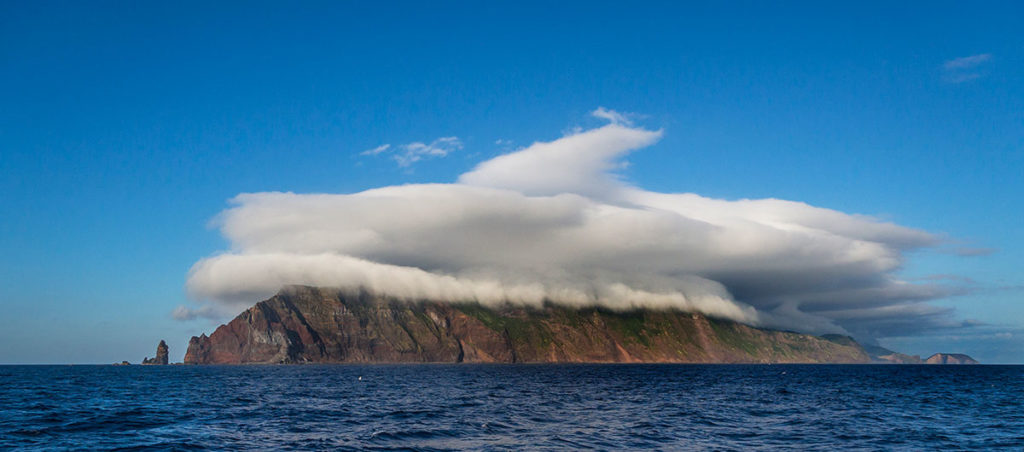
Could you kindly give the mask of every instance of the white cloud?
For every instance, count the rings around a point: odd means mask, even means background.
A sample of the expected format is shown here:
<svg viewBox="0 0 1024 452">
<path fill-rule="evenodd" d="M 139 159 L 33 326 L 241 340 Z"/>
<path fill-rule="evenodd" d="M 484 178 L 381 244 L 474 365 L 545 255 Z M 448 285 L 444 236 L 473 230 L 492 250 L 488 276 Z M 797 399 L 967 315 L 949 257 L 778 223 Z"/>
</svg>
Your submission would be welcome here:
<svg viewBox="0 0 1024 452">
<path fill-rule="evenodd" d="M 629 152 L 655 143 L 663 135 L 661 130 L 653 131 L 612 123 L 600 128 L 574 133 L 555 141 L 535 143 L 523 149 L 496 157 L 479 165 L 473 170 L 458 177 L 461 184 L 514 190 L 529 195 L 552 195 L 562 193 L 574 193 L 583 195 L 605 197 L 621 192 L 622 187 L 615 175 L 609 172 L 617 167 L 617 159 Z"/>
<path fill-rule="evenodd" d="M 365 156 L 375 156 L 386 153 L 390 153 L 392 158 L 401 167 L 409 167 L 423 159 L 445 157 L 455 151 L 462 149 L 463 145 L 457 137 L 451 136 L 449 137 L 441 137 L 427 144 L 422 142 L 414 142 L 402 145 L 392 148 L 390 144 L 384 144 L 374 148 L 361 152 L 360 155 Z"/>
<path fill-rule="evenodd" d="M 608 120 L 610 123 L 628 126 L 632 126 L 633 122 L 628 118 L 626 114 L 621 113 L 614 110 L 607 109 L 603 107 L 599 107 L 591 113 L 592 116 L 603 119 Z"/>
<path fill-rule="evenodd" d="M 626 184 L 613 173 L 627 153 L 656 143 L 664 132 L 629 126 L 611 119 L 609 124 L 524 148 L 483 162 L 453 183 L 389 186 L 348 194 L 247 193 L 238 195 L 218 219 L 221 232 L 231 243 L 230 251 L 198 261 L 189 273 L 188 290 L 196 297 L 240 309 L 290 283 L 369 289 L 407 299 L 469 300 L 537 304 L 546 299 L 572 305 L 601 305 L 622 309 L 639 306 L 693 310 L 754 324 L 815 332 L 846 331 L 875 337 L 921 329 L 946 321 L 950 313 L 925 302 L 952 293 L 948 286 L 935 282 L 910 283 L 896 277 L 907 251 L 937 245 L 939 238 L 929 233 L 858 215 L 777 199 L 723 201 L 689 193 L 657 193 Z M 453 137 L 412 147 L 424 155 L 446 155 L 458 140 Z"/>
</svg>

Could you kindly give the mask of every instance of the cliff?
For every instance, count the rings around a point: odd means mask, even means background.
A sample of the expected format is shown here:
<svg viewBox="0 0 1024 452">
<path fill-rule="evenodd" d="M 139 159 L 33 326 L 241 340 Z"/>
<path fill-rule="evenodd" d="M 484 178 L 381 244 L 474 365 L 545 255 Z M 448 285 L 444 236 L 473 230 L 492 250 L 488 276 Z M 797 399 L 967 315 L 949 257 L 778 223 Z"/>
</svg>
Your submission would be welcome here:
<svg viewBox="0 0 1024 452">
<path fill-rule="evenodd" d="M 962 365 L 966 365 L 981 364 L 969 356 L 964 354 L 948 353 L 936 353 L 925 360 L 925 364 L 941 364 Z"/>
<path fill-rule="evenodd" d="M 364 293 L 348 293 L 332 289 L 292 286 L 255 305 L 210 334 L 191 338 L 185 359 L 186 364 L 307 363 L 495 362 L 500 363 L 565 362 L 752 363 L 867 363 L 871 359 L 857 343 L 839 343 L 810 335 L 761 329 L 692 313 L 643 310 L 619 312 L 596 308 L 577 309 L 553 305 L 532 308 L 515 306 L 492 308 L 470 303 L 454 304 L 431 302 L 408 303 Z"/>
</svg>

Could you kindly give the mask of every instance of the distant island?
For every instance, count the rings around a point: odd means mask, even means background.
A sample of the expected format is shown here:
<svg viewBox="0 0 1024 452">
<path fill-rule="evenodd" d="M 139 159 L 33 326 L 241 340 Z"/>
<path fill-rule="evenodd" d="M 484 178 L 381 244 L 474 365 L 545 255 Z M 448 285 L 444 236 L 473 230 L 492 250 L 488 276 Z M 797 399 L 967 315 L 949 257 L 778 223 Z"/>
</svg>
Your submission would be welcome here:
<svg viewBox="0 0 1024 452">
<path fill-rule="evenodd" d="M 936 353 L 925 360 L 925 364 L 954 364 L 958 365 L 967 364 L 981 364 L 966 354 L 952 353 Z"/>
<path fill-rule="evenodd" d="M 602 308 L 573 308 L 549 303 L 541 307 L 512 306 L 488 307 L 474 303 L 406 302 L 365 292 L 291 285 L 270 298 L 256 304 L 210 334 L 191 338 L 184 364 L 403 363 L 851 363 L 898 363 L 977 364 L 968 355 L 938 354 L 924 360 L 877 347 L 864 347 L 846 335 L 820 336 L 759 328 L 690 312 L 649 310 L 614 311 Z"/>
</svg>

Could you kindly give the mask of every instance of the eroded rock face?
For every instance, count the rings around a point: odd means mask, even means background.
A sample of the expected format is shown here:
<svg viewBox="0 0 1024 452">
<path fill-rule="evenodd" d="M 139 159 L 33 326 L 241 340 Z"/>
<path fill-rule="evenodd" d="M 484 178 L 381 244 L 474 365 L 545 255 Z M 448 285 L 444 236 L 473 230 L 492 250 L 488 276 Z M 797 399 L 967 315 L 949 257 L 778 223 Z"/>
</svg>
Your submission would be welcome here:
<svg viewBox="0 0 1024 452">
<path fill-rule="evenodd" d="M 981 364 L 966 354 L 948 353 L 936 353 L 925 360 L 925 364 L 953 364 L 957 365 L 974 364 Z"/>
<path fill-rule="evenodd" d="M 210 334 L 192 338 L 185 358 L 186 364 L 432 362 L 571 362 L 788 363 L 865 363 L 871 360 L 858 344 L 838 343 L 805 334 L 766 330 L 678 311 L 644 311 L 616 312 L 595 308 L 575 309 L 552 305 L 536 308 L 509 306 L 495 310 L 475 304 L 452 304 L 432 302 L 408 303 L 369 294 L 293 285 L 252 307 Z"/>
<path fill-rule="evenodd" d="M 144 358 L 141 364 L 152 365 L 167 365 L 169 361 L 168 356 L 169 351 L 165 341 L 161 340 L 157 347 L 156 354 L 155 358 Z"/>
</svg>

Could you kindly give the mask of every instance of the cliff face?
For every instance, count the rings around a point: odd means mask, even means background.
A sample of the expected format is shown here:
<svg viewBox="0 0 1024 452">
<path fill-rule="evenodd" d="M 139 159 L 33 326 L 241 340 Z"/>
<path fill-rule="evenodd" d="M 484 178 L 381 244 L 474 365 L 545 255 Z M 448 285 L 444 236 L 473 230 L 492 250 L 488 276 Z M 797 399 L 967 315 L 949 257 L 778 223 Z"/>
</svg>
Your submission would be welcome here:
<svg viewBox="0 0 1024 452">
<path fill-rule="evenodd" d="M 981 364 L 969 356 L 964 354 L 948 353 L 936 353 L 925 360 L 925 364 L 956 364 L 960 365 L 969 364 Z"/>
<path fill-rule="evenodd" d="M 431 362 L 664 362 L 695 363 L 865 363 L 871 360 L 857 344 L 841 344 L 805 334 L 764 330 L 694 314 L 668 311 L 637 311 L 621 313 L 600 309 L 574 309 L 551 305 L 541 308 L 507 307 L 493 310 L 476 304 L 406 303 L 366 294 L 347 294 L 336 290 L 293 286 L 250 308 L 210 335 L 191 338 L 184 362 L 189 364 Z"/>
</svg>

